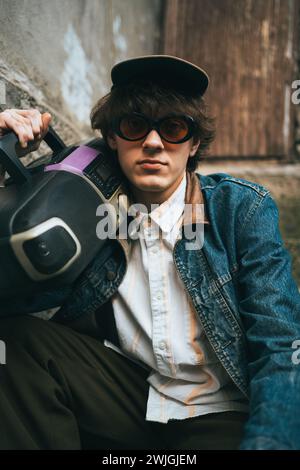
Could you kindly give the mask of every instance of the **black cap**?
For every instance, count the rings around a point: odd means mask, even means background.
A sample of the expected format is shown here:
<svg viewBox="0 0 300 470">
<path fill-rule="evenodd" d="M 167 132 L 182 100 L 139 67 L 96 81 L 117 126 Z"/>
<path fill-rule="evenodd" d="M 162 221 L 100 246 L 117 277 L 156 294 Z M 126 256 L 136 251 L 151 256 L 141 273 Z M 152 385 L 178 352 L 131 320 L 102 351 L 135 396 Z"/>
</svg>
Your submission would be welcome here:
<svg viewBox="0 0 300 470">
<path fill-rule="evenodd" d="M 113 87 L 125 85 L 136 79 L 148 79 L 174 88 L 184 93 L 194 95 L 204 95 L 209 83 L 209 78 L 206 72 L 194 64 L 183 59 L 177 57 L 166 55 L 148 55 L 125 60 L 114 65 L 111 71 L 111 76 Z"/>
</svg>

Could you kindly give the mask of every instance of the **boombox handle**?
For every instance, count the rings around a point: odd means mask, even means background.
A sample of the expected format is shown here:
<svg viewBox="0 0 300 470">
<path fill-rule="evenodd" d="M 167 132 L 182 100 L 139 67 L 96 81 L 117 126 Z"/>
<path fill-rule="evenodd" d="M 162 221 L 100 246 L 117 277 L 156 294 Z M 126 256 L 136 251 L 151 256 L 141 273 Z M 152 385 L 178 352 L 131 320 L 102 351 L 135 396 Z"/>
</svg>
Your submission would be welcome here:
<svg viewBox="0 0 300 470">
<path fill-rule="evenodd" d="M 0 140 L 0 163 L 16 183 L 20 184 L 29 181 L 31 178 L 31 173 L 22 163 L 19 158 L 23 157 L 30 152 L 30 140 L 26 149 L 20 147 L 19 141 L 15 133 L 11 132 L 2 137 Z M 58 152 L 67 147 L 62 140 L 50 125 L 49 130 L 43 139 L 53 152 Z"/>
</svg>

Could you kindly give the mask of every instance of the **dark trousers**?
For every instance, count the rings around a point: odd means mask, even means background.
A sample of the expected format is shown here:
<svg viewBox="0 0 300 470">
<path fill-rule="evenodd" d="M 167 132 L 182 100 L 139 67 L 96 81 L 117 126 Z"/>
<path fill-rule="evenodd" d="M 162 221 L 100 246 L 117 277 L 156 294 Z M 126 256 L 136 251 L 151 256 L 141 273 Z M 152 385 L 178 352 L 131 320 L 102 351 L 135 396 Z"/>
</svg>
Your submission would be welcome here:
<svg viewBox="0 0 300 470">
<path fill-rule="evenodd" d="M 247 414 L 236 412 L 223 412 L 182 420 L 173 420 L 166 424 L 145 421 L 149 383 L 145 382 L 149 372 L 116 352 L 108 348 L 96 339 L 79 333 L 65 326 L 28 316 L 6 318 L 0 320 L 0 339 L 6 342 L 6 365 L 0 365 L 0 449 L 183 449 L 237 449 L 241 440 L 243 425 L 247 418 Z"/>
</svg>

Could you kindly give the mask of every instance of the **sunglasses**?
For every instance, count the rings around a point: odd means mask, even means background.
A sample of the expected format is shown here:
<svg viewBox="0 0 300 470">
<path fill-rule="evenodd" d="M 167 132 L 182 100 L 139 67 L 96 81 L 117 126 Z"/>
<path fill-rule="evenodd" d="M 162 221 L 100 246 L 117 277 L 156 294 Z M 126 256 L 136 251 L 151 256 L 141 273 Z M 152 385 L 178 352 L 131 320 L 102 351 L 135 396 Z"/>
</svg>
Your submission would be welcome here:
<svg viewBox="0 0 300 470">
<path fill-rule="evenodd" d="M 114 132 L 120 137 L 129 141 L 136 141 L 145 138 L 151 130 L 155 129 L 162 139 L 170 143 L 179 144 L 188 140 L 193 136 L 195 129 L 195 121 L 191 116 L 185 115 L 169 115 L 157 120 L 154 120 L 140 113 L 133 112 L 133 113 L 124 115 L 114 121 L 113 126 Z"/>
</svg>

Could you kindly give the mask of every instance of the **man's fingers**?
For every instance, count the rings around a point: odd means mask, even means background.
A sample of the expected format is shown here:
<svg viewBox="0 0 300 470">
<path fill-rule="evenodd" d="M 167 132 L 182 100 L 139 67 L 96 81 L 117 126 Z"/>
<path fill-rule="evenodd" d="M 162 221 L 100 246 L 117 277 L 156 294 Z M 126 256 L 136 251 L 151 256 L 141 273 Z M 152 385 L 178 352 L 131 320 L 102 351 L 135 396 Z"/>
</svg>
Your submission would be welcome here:
<svg viewBox="0 0 300 470">
<path fill-rule="evenodd" d="M 27 110 L 9 109 L 1 113 L 0 114 L 0 128 L 5 132 L 7 130 L 13 130 L 17 135 L 22 147 L 27 147 L 27 141 L 38 141 L 47 133 L 50 122 L 52 118 L 50 113 L 45 113 L 41 114 L 38 110 L 32 109 Z"/>
<path fill-rule="evenodd" d="M 32 129 L 32 131 L 35 137 L 38 137 L 41 133 L 41 132 L 43 125 L 40 113 L 38 113 L 38 114 L 30 116 L 28 116 L 28 118 L 30 121 Z"/>
<path fill-rule="evenodd" d="M 27 141 L 33 139 L 33 134 L 31 128 L 23 121 L 19 119 L 12 113 L 8 112 L 4 112 L 0 114 L 2 114 L 1 124 L 1 128 L 14 131 L 18 138 L 22 147 L 27 147 Z"/>
<path fill-rule="evenodd" d="M 46 112 L 41 115 L 42 125 L 42 135 L 44 136 L 48 131 L 49 126 L 52 119 L 52 118 L 51 114 Z"/>
<path fill-rule="evenodd" d="M 41 133 L 43 129 L 42 115 L 41 114 L 38 110 L 32 109 L 28 109 L 30 110 L 15 110 L 25 121 L 30 123 L 34 137 L 38 137 Z"/>
</svg>

